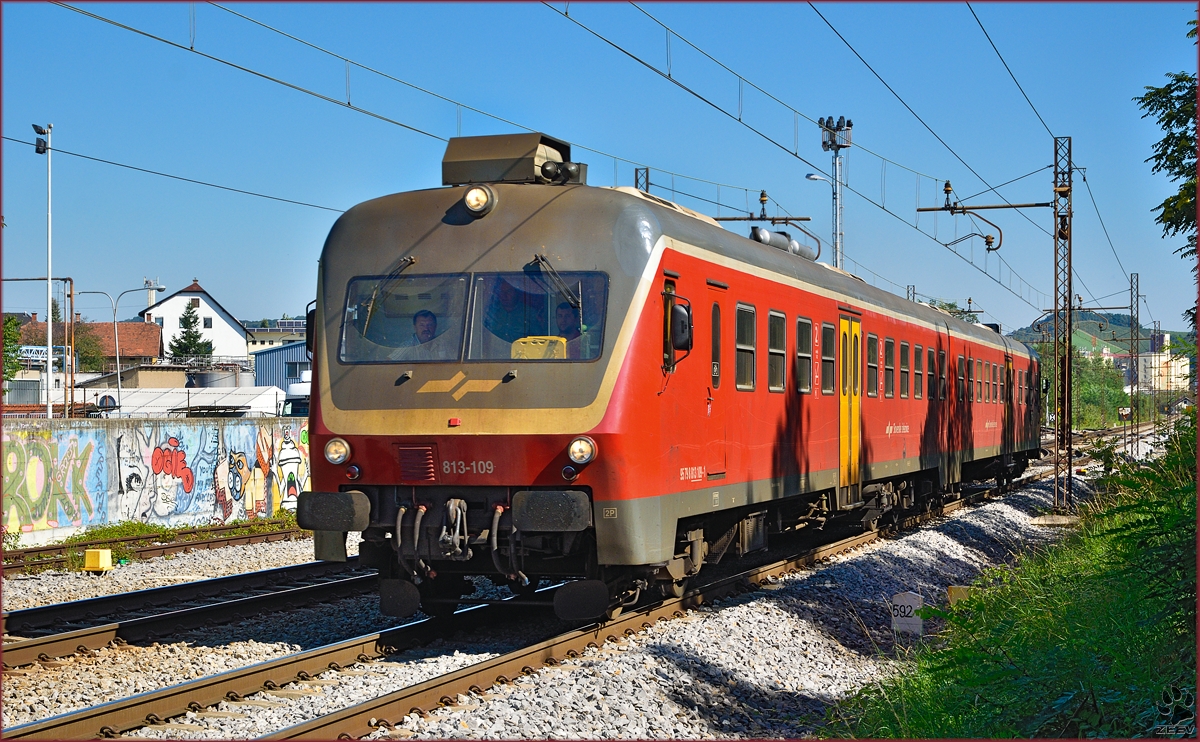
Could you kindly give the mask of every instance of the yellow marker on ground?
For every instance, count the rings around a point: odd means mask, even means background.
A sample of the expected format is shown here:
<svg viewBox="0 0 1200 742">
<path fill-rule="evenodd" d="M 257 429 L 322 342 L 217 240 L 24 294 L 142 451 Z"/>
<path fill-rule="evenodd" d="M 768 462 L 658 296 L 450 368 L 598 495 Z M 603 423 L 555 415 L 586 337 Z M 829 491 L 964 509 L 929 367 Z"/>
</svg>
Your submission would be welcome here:
<svg viewBox="0 0 1200 742">
<path fill-rule="evenodd" d="M 948 587 L 948 601 L 951 606 L 958 602 L 978 594 L 979 588 L 974 587 L 958 586 L 952 585 Z"/>
<path fill-rule="evenodd" d="M 84 571 L 93 574 L 102 574 L 113 569 L 111 549 L 86 549 Z"/>
</svg>

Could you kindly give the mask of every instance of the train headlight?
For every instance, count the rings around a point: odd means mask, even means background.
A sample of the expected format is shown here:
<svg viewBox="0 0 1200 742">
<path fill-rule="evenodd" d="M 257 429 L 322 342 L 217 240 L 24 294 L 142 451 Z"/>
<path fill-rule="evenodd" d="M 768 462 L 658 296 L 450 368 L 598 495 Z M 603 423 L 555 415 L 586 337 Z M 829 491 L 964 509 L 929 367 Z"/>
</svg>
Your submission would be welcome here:
<svg viewBox="0 0 1200 742">
<path fill-rule="evenodd" d="M 568 448 L 568 457 L 575 463 L 581 465 L 586 464 L 593 460 L 596 454 L 596 446 L 594 441 L 588 437 L 584 436 L 579 436 L 572 440 Z"/>
<path fill-rule="evenodd" d="M 338 438 L 333 438 L 327 442 L 324 448 L 325 458 L 332 464 L 339 465 L 347 461 L 350 456 L 350 446 L 345 440 Z"/>
<path fill-rule="evenodd" d="M 477 185 L 469 188 L 463 199 L 464 204 L 473 217 L 479 218 L 490 212 L 493 208 L 496 201 L 496 197 L 492 189 L 485 185 Z"/>
</svg>

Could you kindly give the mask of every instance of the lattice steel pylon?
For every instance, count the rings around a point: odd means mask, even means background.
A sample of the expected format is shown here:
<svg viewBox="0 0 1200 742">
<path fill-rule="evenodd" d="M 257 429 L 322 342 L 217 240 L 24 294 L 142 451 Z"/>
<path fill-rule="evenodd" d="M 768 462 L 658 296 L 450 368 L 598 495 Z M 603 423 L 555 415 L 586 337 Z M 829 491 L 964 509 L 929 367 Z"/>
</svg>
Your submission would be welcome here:
<svg viewBox="0 0 1200 742">
<path fill-rule="evenodd" d="M 650 193 L 650 170 L 648 166 L 647 168 L 635 168 L 635 188 L 646 193 Z"/>
<path fill-rule="evenodd" d="M 1134 442 L 1140 421 L 1140 416 L 1138 406 L 1138 398 L 1140 370 L 1140 360 L 1139 356 L 1140 346 L 1139 295 L 1139 273 L 1130 273 L 1130 298 L 1131 302 L 1130 321 L 1130 380 L 1131 388 L 1130 395 L 1132 422 L 1130 448 L 1130 454 L 1134 453 Z"/>
<path fill-rule="evenodd" d="M 1071 354 L 1072 322 L 1072 200 L 1072 165 L 1070 137 L 1056 137 L 1054 141 L 1054 261 L 1055 265 L 1054 298 L 1054 379 L 1055 401 L 1054 508 L 1068 508 L 1074 505 L 1073 493 L 1071 421 L 1072 358 Z"/>
</svg>

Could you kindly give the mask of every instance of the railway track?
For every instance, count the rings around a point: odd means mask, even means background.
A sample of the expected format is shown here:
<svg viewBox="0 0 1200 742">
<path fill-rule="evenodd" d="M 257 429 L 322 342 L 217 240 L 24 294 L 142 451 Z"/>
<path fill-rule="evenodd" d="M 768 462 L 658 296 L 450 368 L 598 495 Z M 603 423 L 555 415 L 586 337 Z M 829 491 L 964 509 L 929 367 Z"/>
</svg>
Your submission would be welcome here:
<svg viewBox="0 0 1200 742">
<path fill-rule="evenodd" d="M 2 614 L 4 635 L 3 662 L 7 669 L 100 649 L 113 642 L 124 643 L 155 640 L 190 629 L 231 621 L 267 610 L 285 610 L 320 601 L 358 595 L 375 589 L 375 572 L 358 568 L 356 555 L 346 563 L 315 562 L 90 599 L 31 608 Z"/>
<path fill-rule="evenodd" d="M 411 714 L 454 704 L 459 695 L 467 695 L 577 655 L 589 647 L 635 633 L 658 622 L 683 616 L 685 610 L 756 588 L 762 583 L 863 546 L 895 532 L 895 527 L 876 532 L 857 534 L 730 575 L 690 590 L 681 598 L 665 600 L 630 611 L 610 621 L 571 630 L 529 646 L 271 733 L 271 739 L 323 739 L 360 737 Z M 445 634 L 449 624 L 427 619 L 242 668 L 8 729 L 3 737 L 15 739 L 82 739 L 117 735 L 142 726 L 170 726 L 163 721 L 227 701 L 248 703 L 244 697 L 261 692 L 287 697 L 313 692 L 311 686 L 330 683 L 315 677 L 328 671 L 356 673 L 348 666 L 374 661 L 426 643 Z M 1051 472 L 1036 472 L 1020 479 L 1008 487 L 969 487 L 960 497 L 925 514 L 905 516 L 896 527 L 906 529 L 1016 488 L 1051 476 Z M 550 602 L 512 600 L 502 604 L 476 605 L 457 612 L 452 627 L 464 630 L 496 624 L 508 606 Z M 1086 433 L 1082 438 L 1114 435 L 1116 430 Z M 546 588 L 539 597 L 548 597 L 553 588 Z M 299 690 L 284 687 L 298 682 Z"/>
<path fill-rule="evenodd" d="M 795 553 L 765 565 L 749 568 L 688 591 L 682 598 L 660 601 L 624 614 L 611 621 L 571 630 L 524 648 L 403 689 L 275 733 L 272 737 L 295 739 L 330 739 L 345 735 L 361 736 L 375 729 L 369 721 L 398 720 L 408 714 L 454 703 L 453 699 L 575 655 L 587 648 L 637 631 L 656 622 L 684 615 L 685 610 L 754 588 L 769 579 L 810 566 L 889 535 L 894 528 L 876 532 L 863 533 Z M 445 634 L 448 624 L 428 619 L 376 633 L 365 635 L 269 661 L 7 729 L 5 739 L 85 739 L 117 735 L 142 726 L 162 725 L 165 720 L 227 701 L 244 702 L 244 697 L 261 692 L 283 695 L 305 692 L 283 687 L 289 684 L 316 685 L 326 683 L 313 678 L 330 670 L 342 671 L 350 665 L 373 661 L 426 643 Z M 454 628 L 465 630 L 495 624 L 508 609 L 545 601 L 514 601 L 472 606 L 459 611 L 452 619 Z M 997 487 L 975 490 L 926 514 L 907 517 L 898 526 L 905 529 L 1000 493 Z M 544 588 L 540 597 L 549 597 L 553 588 Z M 1017 482 L 1023 484 L 1041 477 L 1033 477 Z"/>
<path fill-rule="evenodd" d="M 180 530 L 176 532 L 176 538 L 170 543 L 144 543 L 155 538 L 147 535 L 111 538 L 76 544 L 33 547 L 5 552 L 2 568 L 4 576 L 34 570 L 66 566 L 70 553 L 82 554 L 84 550 L 91 548 L 108 548 L 143 543 L 130 549 L 138 558 L 143 559 L 190 551 L 296 539 L 306 536 L 306 532 L 298 528 L 283 528 L 278 530 L 255 533 L 243 533 L 248 527 L 244 524 Z M 283 520 L 264 520 L 260 525 L 283 525 Z"/>
</svg>

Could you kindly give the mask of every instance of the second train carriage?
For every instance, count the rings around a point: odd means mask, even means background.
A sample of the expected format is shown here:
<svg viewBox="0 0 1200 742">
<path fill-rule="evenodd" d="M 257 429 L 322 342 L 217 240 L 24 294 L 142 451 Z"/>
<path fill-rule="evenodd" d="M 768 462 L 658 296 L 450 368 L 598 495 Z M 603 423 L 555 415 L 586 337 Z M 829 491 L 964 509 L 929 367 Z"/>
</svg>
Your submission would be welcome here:
<svg viewBox="0 0 1200 742">
<path fill-rule="evenodd" d="M 310 413 L 312 491 L 299 497 L 299 524 L 316 532 L 316 558 L 345 559 L 346 532 L 362 531 L 361 561 L 380 570 L 383 610 L 398 615 L 443 611 L 472 589 L 467 576 L 485 575 L 525 592 L 543 578 L 575 578 L 554 599 L 561 616 L 592 619 L 650 592 L 676 593 L 706 563 L 765 547 L 767 533 L 839 520 L 870 529 L 901 510 L 925 506 L 970 479 L 1015 477 L 1039 451 L 1038 364 L 1030 349 L 989 329 L 873 288 L 850 274 L 724 230 L 710 218 L 634 189 L 587 187 L 586 166 L 570 162 L 570 146 L 541 134 L 451 139 L 443 163 L 443 188 L 396 194 L 359 204 L 337 220 L 321 253 L 316 306 L 308 320 L 315 384 Z"/>
</svg>

